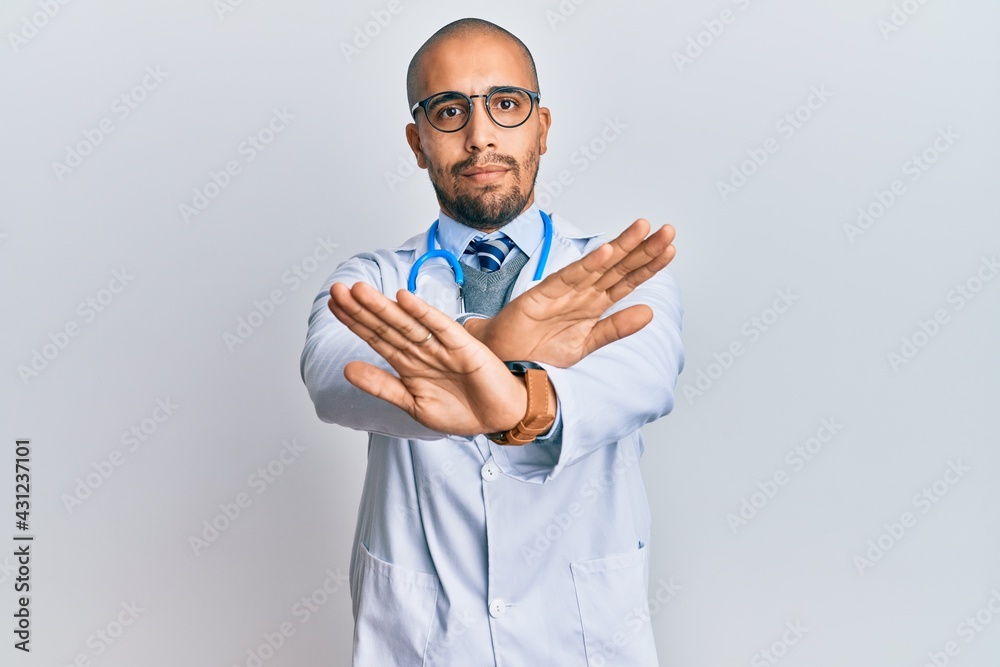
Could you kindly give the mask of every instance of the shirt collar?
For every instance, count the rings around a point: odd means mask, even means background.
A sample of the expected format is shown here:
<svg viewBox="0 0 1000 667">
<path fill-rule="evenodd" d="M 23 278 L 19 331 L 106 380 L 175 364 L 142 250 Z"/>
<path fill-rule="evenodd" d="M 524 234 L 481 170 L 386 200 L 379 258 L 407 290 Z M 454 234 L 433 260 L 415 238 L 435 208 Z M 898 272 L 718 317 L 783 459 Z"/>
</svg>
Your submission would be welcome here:
<svg viewBox="0 0 1000 667">
<path fill-rule="evenodd" d="M 541 245 L 544 237 L 544 226 L 538 206 L 534 201 L 528 209 L 499 229 L 516 243 L 518 248 L 528 256 Z M 485 233 L 456 221 L 443 212 L 439 210 L 438 227 L 436 242 L 438 247 L 453 253 L 457 257 L 461 257 L 472 240 L 478 235 Z"/>
</svg>

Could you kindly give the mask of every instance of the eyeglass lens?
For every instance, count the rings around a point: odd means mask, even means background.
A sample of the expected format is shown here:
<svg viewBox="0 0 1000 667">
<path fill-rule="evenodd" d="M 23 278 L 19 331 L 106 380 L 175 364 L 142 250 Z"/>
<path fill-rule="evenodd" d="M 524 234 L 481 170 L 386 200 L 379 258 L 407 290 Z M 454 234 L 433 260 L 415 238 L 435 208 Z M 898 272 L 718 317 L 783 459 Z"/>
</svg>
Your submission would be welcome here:
<svg viewBox="0 0 1000 667">
<path fill-rule="evenodd" d="M 442 131 L 455 131 L 462 128 L 468 121 L 471 111 L 469 98 L 453 92 L 446 92 L 433 96 L 426 104 L 427 117 L 433 126 Z M 490 116 L 497 124 L 506 127 L 512 127 L 523 123 L 531 113 L 532 107 L 531 97 L 524 90 L 509 88 L 495 90 L 487 99 L 487 109 Z"/>
</svg>

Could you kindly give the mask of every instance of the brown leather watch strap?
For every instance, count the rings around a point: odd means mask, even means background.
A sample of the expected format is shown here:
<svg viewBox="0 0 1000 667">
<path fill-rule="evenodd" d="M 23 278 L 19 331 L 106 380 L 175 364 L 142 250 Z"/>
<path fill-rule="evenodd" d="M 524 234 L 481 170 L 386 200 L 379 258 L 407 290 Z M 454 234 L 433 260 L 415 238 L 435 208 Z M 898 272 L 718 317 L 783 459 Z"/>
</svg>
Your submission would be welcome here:
<svg viewBox="0 0 1000 667">
<path fill-rule="evenodd" d="M 500 444 L 513 445 L 522 445 L 531 442 L 539 435 L 547 431 L 554 424 L 556 409 L 555 403 L 549 400 L 548 379 L 546 370 L 528 369 L 524 375 L 527 392 L 527 404 L 525 416 L 515 427 L 502 434 L 488 436 L 494 441 Z"/>
</svg>

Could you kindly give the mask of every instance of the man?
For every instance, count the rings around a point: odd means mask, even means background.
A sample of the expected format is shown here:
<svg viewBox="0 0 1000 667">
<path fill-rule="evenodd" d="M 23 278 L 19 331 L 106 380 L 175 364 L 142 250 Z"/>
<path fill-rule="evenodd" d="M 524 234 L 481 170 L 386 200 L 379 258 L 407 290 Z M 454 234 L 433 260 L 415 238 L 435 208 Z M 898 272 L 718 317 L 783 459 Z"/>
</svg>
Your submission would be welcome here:
<svg viewBox="0 0 1000 667">
<path fill-rule="evenodd" d="M 516 37 L 486 20 L 462 19 L 440 29 L 415 53 L 408 72 L 407 90 L 414 121 L 405 130 L 419 166 L 428 170 L 441 211 L 432 235 L 422 231 L 398 247 L 357 255 L 339 265 L 314 303 L 301 362 L 302 375 L 320 419 L 369 432 L 368 464 L 351 561 L 355 665 L 547 666 L 604 665 L 653 666 L 657 663 L 647 606 L 649 511 L 638 463 L 644 445 L 638 428 L 672 410 L 675 381 L 683 366 L 680 296 L 673 278 L 663 269 L 674 255 L 673 229 L 666 225 L 650 235 L 647 221 L 639 218 L 610 244 L 582 233 L 561 217 L 551 216 L 551 237 L 533 195 L 539 156 L 544 153 L 552 114 L 538 103 L 538 84 L 532 55 Z"/>
</svg>

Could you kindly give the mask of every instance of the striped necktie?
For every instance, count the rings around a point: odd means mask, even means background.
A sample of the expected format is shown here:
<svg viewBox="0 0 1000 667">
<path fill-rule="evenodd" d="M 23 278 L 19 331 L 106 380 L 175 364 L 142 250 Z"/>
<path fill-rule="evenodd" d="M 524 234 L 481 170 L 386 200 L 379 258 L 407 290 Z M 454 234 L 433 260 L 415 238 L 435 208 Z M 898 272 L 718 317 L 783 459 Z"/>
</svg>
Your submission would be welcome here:
<svg viewBox="0 0 1000 667">
<path fill-rule="evenodd" d="M 515 245 L 514 241 L 501 232 L 494 232 L 483 238 L 471 241 L 466 252 L 472 252 L 478 257 L 481 270 L 486 273 L 498 270 L 509 252 Z"/>
</svg>

